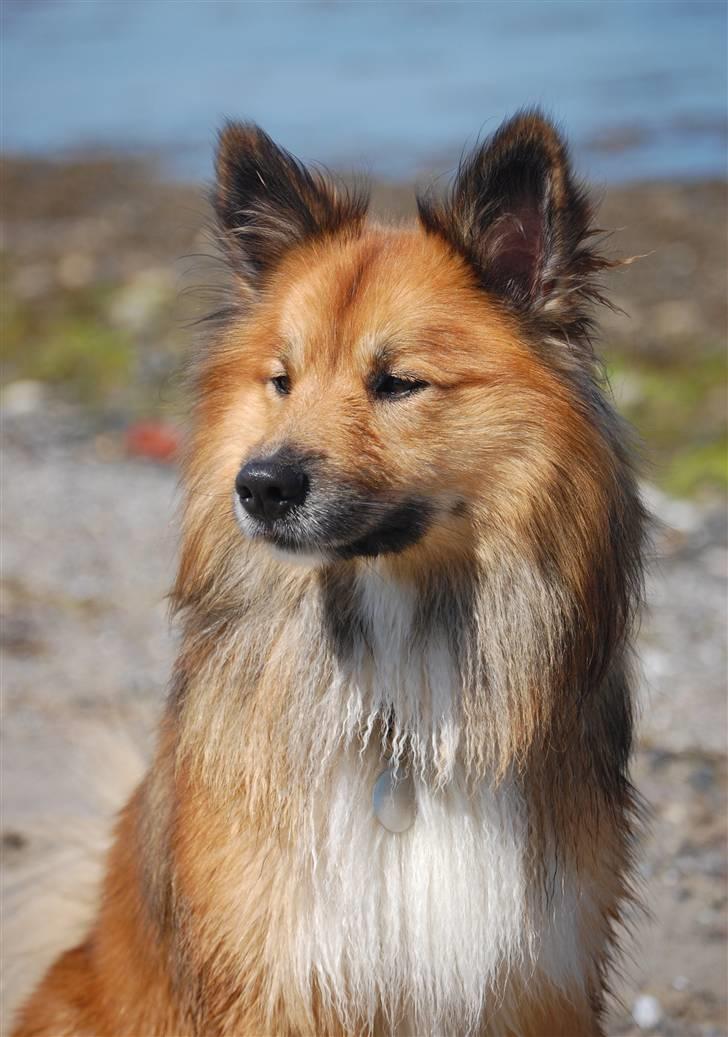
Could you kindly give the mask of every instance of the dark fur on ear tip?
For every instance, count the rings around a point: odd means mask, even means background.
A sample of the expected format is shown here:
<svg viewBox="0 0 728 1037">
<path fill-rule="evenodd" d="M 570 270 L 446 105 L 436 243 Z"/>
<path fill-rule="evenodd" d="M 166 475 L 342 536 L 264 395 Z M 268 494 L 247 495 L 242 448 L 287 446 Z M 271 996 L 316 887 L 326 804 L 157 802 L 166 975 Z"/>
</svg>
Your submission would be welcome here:
<svg viewBox="0 0 728 1037">
<path fill-rule="evenodd" d="M 419 218 L 426 232 L 438 235 L 469 262 L 483 288 L 496 295 L 517 311 L 534 315 L 548 313 L 549 322 L 573 334 L 585 333 L 589 323 L 584 304 L 602 297 L 592 275 L 613 264 L 593 248 L 592 209 L 586 190 L 574 177 L 566 144 L 554 125 L 537 110 L 526 110 L 511 118 L 461 162 L 448 197 L 439 200 L 430 193 L 418 196 Z"/>
<path fill-rule="evenodd" d="M 260 127 L 251 123 L 228 122 L 220 133 L 216 159 L 216 182 L 213 192 L 212 202 L 227 252 L 235 268 L 252 286 L 258 286 L 291 248 L 315 237 L 339 233 L 347 228 L 358 229 L 365 218 L 368 206 L 368 193 L 362 189 L 350 190 L 318 170 L 309 170 L 291 154 L 278 146 Z"/>
</svg>

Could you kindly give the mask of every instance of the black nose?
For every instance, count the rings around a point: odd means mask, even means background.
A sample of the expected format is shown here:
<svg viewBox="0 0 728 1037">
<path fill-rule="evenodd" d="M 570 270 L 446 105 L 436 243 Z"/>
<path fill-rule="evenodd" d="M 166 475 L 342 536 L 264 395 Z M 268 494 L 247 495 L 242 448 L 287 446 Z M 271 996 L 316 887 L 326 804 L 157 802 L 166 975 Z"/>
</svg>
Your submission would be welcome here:
<svg viewBox="0 0 728 1037">
<path fill-rule="evenodd" d="M 269 459 L 267 460 L 254 460 L 243 466 L 236 478 L 235 486 L 242 505 L 248 514 L 269 523 L 283 517 L 295 506 L 302 504 L 307 494 L 309 482 L 305 472 L 299 464 Z"/>
</svg>

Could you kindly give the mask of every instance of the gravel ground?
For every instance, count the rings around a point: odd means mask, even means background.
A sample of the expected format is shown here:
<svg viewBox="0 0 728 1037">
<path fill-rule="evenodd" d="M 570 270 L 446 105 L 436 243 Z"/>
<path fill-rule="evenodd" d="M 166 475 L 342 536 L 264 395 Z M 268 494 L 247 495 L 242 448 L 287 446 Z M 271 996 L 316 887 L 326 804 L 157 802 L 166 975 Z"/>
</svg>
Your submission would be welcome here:
<svg viewBox="0 0 728 1037">
<path fill-rule="evenodd" d="M 174 563 L 176 475 L 171 468 L 121 457 L 79 412 L 54 406 L 28 416 L 5 416 L 2 453 L 3 493 L 3 844 L 6 870 L 10 873 L 43 856 L 54 841 L 62 840 L 67 819 L 87 809 L 89 787 L 97 781 L 85 768 L 90 746 L 102 747 L 108 729 L 138 731 L 142 744 L 153 727 L 174 652 L 163 601 Z M 677 502 L 646 486 L 649 501 L 662 523 L 656 543 L 659 559 L 649 575 L 649 607 L 639 639 L 643 669 L 641 741 L 634 775 L 654 814 L 642 865 L 650 919 L 639 919 L 624 978 L 616 986 L 622 1002 L 610 1019 L 610 1034 L 660 1033 L 668 1037 L 720 1037 L 728 1033 L 726 1022 L 726 647 L 728 543 L 723 505 Z"/>
</svg>

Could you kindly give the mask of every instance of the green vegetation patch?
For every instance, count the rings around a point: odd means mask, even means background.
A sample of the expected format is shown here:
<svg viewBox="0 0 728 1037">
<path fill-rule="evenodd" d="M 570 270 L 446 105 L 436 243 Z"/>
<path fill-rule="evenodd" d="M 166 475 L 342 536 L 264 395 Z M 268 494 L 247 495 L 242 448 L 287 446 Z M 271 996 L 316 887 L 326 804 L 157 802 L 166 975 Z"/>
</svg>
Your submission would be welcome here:
<svg viewBox="0 0 728 1037">
<path fill-rule="evenodd" d="M 87 404 L 107 402 L 116 391 L 121 391 L 128 382 L 134 366 L 134 343 L 125 329 L 113 327 L 105 315 L 113 289 L 109 286 L 97 284 L 75 292 L 49 292 L 31 299 L 20 298 L 9 290 L 7 276 L 3 276 L 0 316 L 3 352 L 2 383 L 22 379 L 37 380 L 65 388 L 70 397 Z"/>
<path fill-rule="evenodd" d="M 12 290 L 8 258 L 0 256 L 0 277 L 3 281 L 0 296 L 0 323 L 3 359 L 2 384 L 22 380 L 39 381 L 53 387 L 66 398 L 98 411 L 111 407 L 152 416 L 161 406 L 161 399 L 172 371 L 179 365 L 179 358 L 172 346 L 177 344 L 171 306 L 167 300 L 149 300 L 150 292 L 145 286 L 144 311 L 127 284 L 97 281 L 74 290 L 65 290 L 52 283 L 47 289 L 27 299 Z"/>
<path fill-rule="evenodd" d="M 629 360 L 619 355 L 612 355 L 607 368 L 619 409 L 636 428 L 643 441 L 649 474 L 669 492 L 683 497 L 712 491 L 725 492 L 728 488 L 728 385 L 725 353 L 720 349 L 686 343 L 677 360 L 661 363 Z"/>
</svg>

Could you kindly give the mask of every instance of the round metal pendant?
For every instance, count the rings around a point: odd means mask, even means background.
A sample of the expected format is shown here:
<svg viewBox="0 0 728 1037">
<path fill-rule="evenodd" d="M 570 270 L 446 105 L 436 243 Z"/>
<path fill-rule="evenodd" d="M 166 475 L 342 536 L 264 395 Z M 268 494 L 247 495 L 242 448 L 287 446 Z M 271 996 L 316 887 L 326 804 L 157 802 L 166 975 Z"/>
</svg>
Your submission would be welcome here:
<svg viewBox="0 0 728 1037">
<path fill-rule="evenodd" d="M 372 801 L 374 813 L 377 819 L 384 828 L 393 833 L 401 833 L 409 829 L 415 820 L 416 808 L 414 782 L 410 774 L 396 780 L 392 769 L 388 768 L 377 779 L 373 787 Z"/>
</svg>

